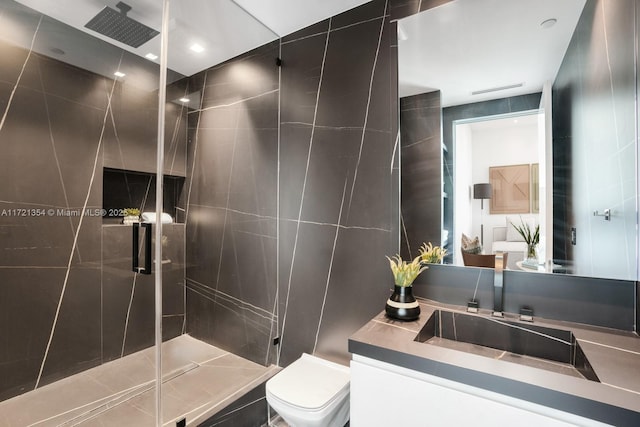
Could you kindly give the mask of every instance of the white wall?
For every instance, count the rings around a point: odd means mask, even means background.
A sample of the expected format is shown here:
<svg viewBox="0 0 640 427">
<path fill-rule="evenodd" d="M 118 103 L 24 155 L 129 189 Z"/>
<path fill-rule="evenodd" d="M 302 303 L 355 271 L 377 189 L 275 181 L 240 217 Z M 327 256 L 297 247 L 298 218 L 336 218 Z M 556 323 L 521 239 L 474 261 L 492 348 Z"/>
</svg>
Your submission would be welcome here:
<svg viewBox="0 0 640 427">
<path fill-rule="evenodd" d="M 553 147 L 552 120 L 552 86 L 551 82 L 546 82 L 543 87 L 542 97 L 540 103 L 540 108 L 543 112 L 539 117 L 539 130 L 540 140 L 545 142 L 539 144 L 540 184 L 540 243 L 539 260 L 546 262 L 552 260 L 553 248 Z"/>
<path fill-rule="evenodd" d="M 454 194 L 454 236 L 449 237 L 453 239 L 454 245 L 454 264 L 463 265 L 459 249 L 461 237 L 463 233 L 469 236 L 473 233 L 472 210 L 472 189 L 473 185 L 472 168 L 472 138 L 471 129 L 469 124 L 455 126 L 455 163 L 456 167 L 454 175 L 455 179 L 454 183 L 455 187 Z"/>
<path fill-rule="evenodd" d="M 455 183 L 456 195 L 454 213 L 456 227 L 454 240 L 456 256 L 459 251 L 462 231 L 471 236 L 480 236 L 480 225 L 482 220 L 484 227 L 484 253 L 491 253 L 491 245 L 493 241 L 493 227 L 506 225 L 506 214 L 490 214 L 490 200 L 484 200 L 484 208 L 482 212 L 480 200 L 473 200 L 472 187 L 474 183 L 489 183 L 489 168 L 495 166 L 539 163 L 539 148 L 538 113 L 533 115 L 504 118 L 455 125 L 456 143 Z M 468 181 L 469 165 L 471 182 Z M 470 217 L 470 230 L 467 225 Z M 530 213 L 522 217 L 535 215 Z M 462 136 L 461 142 L 456 138 Z"/>
</svg>

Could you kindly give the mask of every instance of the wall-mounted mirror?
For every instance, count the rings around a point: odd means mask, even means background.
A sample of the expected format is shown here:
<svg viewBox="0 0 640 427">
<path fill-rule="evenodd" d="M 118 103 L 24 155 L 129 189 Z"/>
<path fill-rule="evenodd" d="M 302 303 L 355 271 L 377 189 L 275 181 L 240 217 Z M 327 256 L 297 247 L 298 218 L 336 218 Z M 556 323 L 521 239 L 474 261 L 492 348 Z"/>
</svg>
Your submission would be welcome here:
<svg viewBox="0 0 640 427">
<path fill-rule="evenodd" d="M 636 105 L 637 68 L 634 43 L 638 42 L 636 2 L 617 2 L 602 0 L 455 0 L 398 21 L 398 49 L 401 140 L 402 152 L 402 253 L 416 256 L 420 243 L 430 241 L 448 248 L 445 263 L 462 265 L 461 234 L 481 239 L 484 254 L 500 250 L 509 252 L 509 269 L 533 272 L 563 273 L 635 281 L 637 273 L 637 177 L 635 169 L 638 119 Z M 537 246 L 537 265 L 526 265 L 527 247 L 511 224 L 540 226 L 540 240 Z M 490 196 L 481 195 L 479 184 L 492 184 Z"/>
</svg>

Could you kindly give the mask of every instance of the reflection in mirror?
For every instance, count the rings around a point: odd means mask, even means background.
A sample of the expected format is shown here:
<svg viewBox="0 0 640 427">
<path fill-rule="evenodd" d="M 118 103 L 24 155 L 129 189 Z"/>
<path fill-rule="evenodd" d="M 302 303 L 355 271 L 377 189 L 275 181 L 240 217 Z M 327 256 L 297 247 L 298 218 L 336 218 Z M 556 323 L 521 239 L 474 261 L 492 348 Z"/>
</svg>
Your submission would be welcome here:
<svg viewBox="0 0 640 427">
<path fill-rule="evenodd" d="M 483 240 L 483 252 L 509 251 L 509 268 L 522 271 L 567 273 L 588 276 L 634 280 L 636 273 L 636 188 L 635 153 L 637 120 L 635 107 L 636 79 L 634 48 L 636 11 L 633 2 L 615 2 L 600 0 L 574 0 L 562 1 L 456 0 L 398 21 L 399 90 L 402 155 L 402 252 L 409 257 L 425 241 L 438 242 L 449 250 L 444 262 L 462 265 L 460 241 L 463 234 Z M 541 227 L 534 262 L 527 251 L 527 244 L 510 223 Z M 492 184 L 491 199 L 474 198 L 473 185 L 483 183 Z"/>
<path fill-rule="evenodd" d="M 508 268 L 517 268 L 526 257 L 527 245 L 523 238 L 512 225 L 531 224 L 533 229 L 539 225 L 542 238 L 537 249 L 537 256 L 542 260 L 546 259 L 545 221 L 546 213 L 544 209 L 534 213 L 533 187 L 545 199 L 546 193 L 544 185 L 534 185 L 532 171 L 540 162 L 540 153 L 544 148 L 543 132 L 544 128 L 544 116 L 535 111 L 480 119 L 458 120 L 454 122 L 454 162 L 457 166 L 453 193 L 456 212 L 453 225 L 457 235 L 475 236 L 479 234 L 481 243 L 486 253 L 501 251 L 510 253 Z M 454 262 L 461 265 L 460 250 L 452 250 Z M 483 187 L 487 185 L 491 188 L 489 194 L 478 194 Z M 458 238 L 451 242 L 456 247 Z"/>
</svg>

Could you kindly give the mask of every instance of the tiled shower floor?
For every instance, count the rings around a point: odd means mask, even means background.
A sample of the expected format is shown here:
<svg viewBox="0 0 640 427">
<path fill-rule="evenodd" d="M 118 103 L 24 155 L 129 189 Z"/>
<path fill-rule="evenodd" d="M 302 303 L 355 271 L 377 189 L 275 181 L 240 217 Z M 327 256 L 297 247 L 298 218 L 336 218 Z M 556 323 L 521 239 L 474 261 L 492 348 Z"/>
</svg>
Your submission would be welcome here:
<svg viewBox="0 0 640 427">
<path fill-rule="evenodd" d="M 0 403 L 0 427 L 27 426 L 70 426 L 75 425 L 98 426 L 155 426 L 154 414 L 155 390 L 154 348 L 150 348 L 72 376 Z M 176 420 L 186 417 L 189 426 L 205 420 L 274 374 L 278 368 L 259 365 L 195 339 L 185 334 L 163 344 L 163 425 L 175 426 Z"/>
</svg>

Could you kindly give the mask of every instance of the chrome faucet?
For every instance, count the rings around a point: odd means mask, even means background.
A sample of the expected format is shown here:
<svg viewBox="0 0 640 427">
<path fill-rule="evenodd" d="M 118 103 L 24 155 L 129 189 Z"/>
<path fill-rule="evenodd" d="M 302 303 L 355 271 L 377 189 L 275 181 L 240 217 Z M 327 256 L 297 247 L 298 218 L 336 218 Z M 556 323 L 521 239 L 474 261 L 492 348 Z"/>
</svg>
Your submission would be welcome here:
<svg viewBox="0 0 640 427">
<path fill-rule="evenodd" d="M 495 254 L 494 277 L 494 305 L 493 316 L 499 317 L 503 317 L 503 281 L 504 259 L 504 253 L 499 251 Z"/>
</svg>

